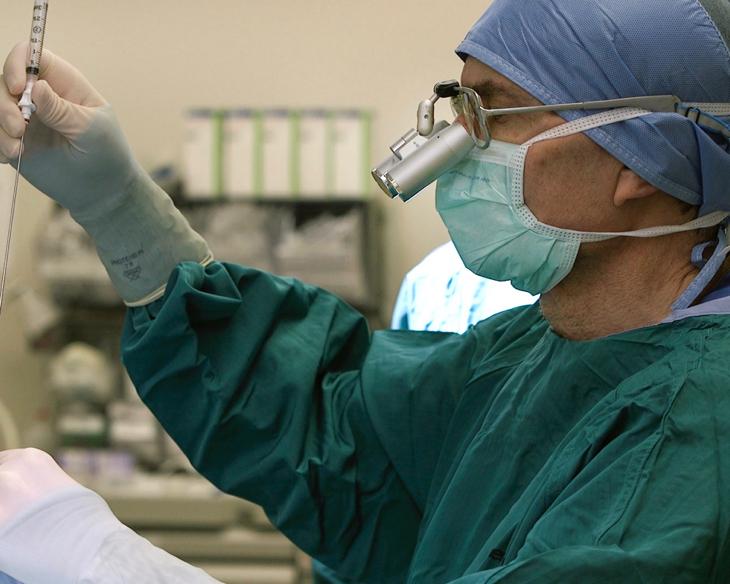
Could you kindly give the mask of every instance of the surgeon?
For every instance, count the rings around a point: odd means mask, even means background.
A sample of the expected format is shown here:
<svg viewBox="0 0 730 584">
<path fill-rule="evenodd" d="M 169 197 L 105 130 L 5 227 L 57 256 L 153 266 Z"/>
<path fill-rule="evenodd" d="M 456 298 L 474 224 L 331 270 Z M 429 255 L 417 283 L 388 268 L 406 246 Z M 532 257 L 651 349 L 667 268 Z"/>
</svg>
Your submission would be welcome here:
<svg viewBox="0 0 730 584">
<path fill-rule="evenodd" d="M 539 304 L 500 313 L 464 333 L 370 332 L 362 316 L 331 294 L 295 281 L 214 260 L 205 244 L 136 163 L 107 103 L 71 64 L 47 54 L 22 171 L 29 181 L 67 208 L 91 236 L 119 294 L 130 307 L 122 340 L 124 362 L 142 398 L 204 476 L 225 491 L 258 503 L 292 541 L 347 580 L 357 582 L 438 584 L 727 582 L 730 577 L 730 294 L 727 229 L 730 212 L 730 4 L 725 0 L 496 0 L 457 49 L 465 63 L 460 84 L 477 92 L 486 110 L 550 105 L 489 116 L 490 147 L 476 147 L 437 180 L 436 205 L 463 260 L 474 272 L 541 296 Z M 207 582 L 203 573 L 174 574 L 187 568 L 122 528 L 96 496 L 67 483 L 43 454 L 21 451 L 6 454 L 0 462 L 0 570 L 27 584 L 94 582 Z M 22 89 L 25 48 L 20 46 L 7 60 L 0 108 L 1 150 L 8 162 L 15 160 L 24 126 L 15 104 Z M 592 111 L 573 103 L 630 97 L 631 106 Z M 644 102 L 635 98 L 666 95 L 679 100 Z M 37 477 L 45 471 L 58 479 L 51 485 Z M 473 127 L 473 120 L 462 115 L 455 123 Z"/>
</svg>

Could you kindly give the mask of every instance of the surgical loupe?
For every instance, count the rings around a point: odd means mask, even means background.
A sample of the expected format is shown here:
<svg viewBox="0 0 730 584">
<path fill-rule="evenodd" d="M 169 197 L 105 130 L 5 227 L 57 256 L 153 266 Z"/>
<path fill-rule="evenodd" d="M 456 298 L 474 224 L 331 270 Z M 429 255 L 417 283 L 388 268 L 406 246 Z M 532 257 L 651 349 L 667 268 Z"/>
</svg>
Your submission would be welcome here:
<svg viewBox="0 0 730 584">
<path fill-rule="evenodd" d="M 487 119 L 495 116 L 578 110 L 590 111 L 629 108 L 651 112 L 672 113 L 686 117 L 727 144 L 730 140 L 730 125 L 721 118 L 730 116 L 730 103 L 712 103 L 684 102 L 675 95 L 650 95 L 594 101 L 537 105 L 497 109 L 483 109 L 479 95 L 471 88 L 463 87 L 455 80 L 438 83 L 434 89 L 435 95 L 419 104 L 417 129 L 411 130 L 391 146 L 392 155 L 372 171 L 372 175 L 382 190 L 392 198 L 399 197 L 406 202 L 461 161 L 473 148 L 488 149 L 491 139 Z M 449 98 L 457 121 L 450 125 L 444 121 L 434 123 L 435 103 L 442 98 Z"/>
<path fill-rule="evenodd" d="M 483 149 L 488 148 L 490 139 L 486 117 L 482 111 L 480 98 L 474 90 L 460 85 L 458 81 L 452 80 L 436 84 L 433 96 L 421 102 L 418 107 L 417 128 L 410 130 L 390 147 L 392 154 L 372 171 L 372 176 L 383 191 L 391 198 L 398 197 L 404 201 L 409 200 L 462 160 L 476 147 Z M 454 114 L 463 118 L 464 124 L 457 122 L 435 121 L 435 104 L 441 99 L 450 99 Z"/>
</svg>

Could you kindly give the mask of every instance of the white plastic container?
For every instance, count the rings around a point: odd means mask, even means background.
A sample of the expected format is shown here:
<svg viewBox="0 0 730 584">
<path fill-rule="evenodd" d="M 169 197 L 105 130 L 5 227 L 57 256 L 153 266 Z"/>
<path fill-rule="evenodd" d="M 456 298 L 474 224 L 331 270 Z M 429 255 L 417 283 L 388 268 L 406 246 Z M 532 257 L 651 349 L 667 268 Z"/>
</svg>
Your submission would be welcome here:
<svg viewBox="0 0 730 584">
<path fill-rule="evenodd" d="M 337 198 L 364 198 L 370 190 L 371 115 L 367 112 L 357 111 L 341 111 L 332 113 L 331 122 L 331 167 L 329 173 L 331 177 L 331 194 Z"/>
<path fill-rule="evenodd" d="M 300 112 L 298 122 L 298 145 L 297 149 L 299 160 L 296 166 L 299 171 L 295 181 L 299 195 L 304 199 L 318 199 L 325 198 L 328 194 L 327 165 L 329 129 L 328 124 L 328 113 L 324 110 L 309 110 Z"/>
<path fill-rule="evenodd" d="M 186 127 L 183 151 L 183 176 L 186 195 L 189 200 L 206 200 L 218 198 L 223 195 L 223 175 L 222 171 L 223 161 L 223 137 L 224 113 L 219 111 L 202 109 L 189 111 L 186 117 Z"/>
<path fill-rule="evenodd" d="M 224 141 L 223 150 L 223 190 L 226 197 L 235 200 L 246 200 L 255 198 L 261 194 L 262 182 L 262 162 L 260 146 L 261 122 L 261 116 L 256 111 L 248 109 L 229 111 L 225 117 L 223 136 Z"/>
<path fill-rule="evenodd" d="M 291 198 L 295 195 L 296 165 L 297 160 L 295 148 L 295 118 L 286 110 L 270 110 L 263 113 L 263 128 L 261 134 L 261 142 L 263 170 L 262 175 L 262 198 L 275 198 L 280 199 Z"/>
</svg>

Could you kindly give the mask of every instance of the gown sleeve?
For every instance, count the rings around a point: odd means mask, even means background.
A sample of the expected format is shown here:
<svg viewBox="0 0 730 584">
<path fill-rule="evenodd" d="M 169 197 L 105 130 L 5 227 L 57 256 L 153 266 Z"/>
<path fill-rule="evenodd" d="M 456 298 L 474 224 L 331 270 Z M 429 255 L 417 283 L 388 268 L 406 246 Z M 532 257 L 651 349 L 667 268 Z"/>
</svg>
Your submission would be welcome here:
<svg viewBox="0 0 730 584">
<path fill-rule="evenodd" d="M 182 263 L 172 275 L 164 298 L 149 306 L 129 311 L 122 340 L 123 359 L 140 396 L 201 473 L 224 491 L 262 505 L 274 523 L 302 549 L 347 577 L 358 581 L 403 582 L 415 544 L 431 478 L 461 389 L 465 384 L 474 341 L 451 334 L 396 332 L 370 333 L 363 317 L 335 296 L 302 283 L 234 265 L 215 262 L 207 266 Z"/>
</svg>

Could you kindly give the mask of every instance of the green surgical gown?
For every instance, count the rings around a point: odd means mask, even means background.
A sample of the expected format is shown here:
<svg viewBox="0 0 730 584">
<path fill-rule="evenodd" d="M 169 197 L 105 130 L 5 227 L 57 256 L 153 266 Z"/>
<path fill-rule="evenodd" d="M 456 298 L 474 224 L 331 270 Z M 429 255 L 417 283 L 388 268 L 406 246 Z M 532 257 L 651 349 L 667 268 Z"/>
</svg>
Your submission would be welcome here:
<svg viewBox="0 0 730 584">
<path fill-rule="evenodd" d="M 333 295 L 298 282 L 230 264 L 214 263 L 206 267 L 185 263 L 174 271 L 164 298 L 147 307 L 130 309 L 123 337 L 123 358 L 139 394 L 200 472 L 223 490 L 262 505 L 274 523 L 297 545 L 344 576 L 359 582 L 387 583 L 704 583 L 730 581 L 730 550 L 726 549 L 730 524 L 730 316 L 697 317 L 586 342 L 569 341 L 553 333 L 536 306 L 514 309 L 483 322 L 463 334 L 382 331 L 371 334 L 363 317 Z"/>
</svg>

